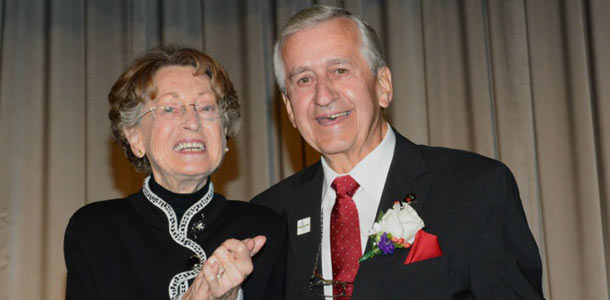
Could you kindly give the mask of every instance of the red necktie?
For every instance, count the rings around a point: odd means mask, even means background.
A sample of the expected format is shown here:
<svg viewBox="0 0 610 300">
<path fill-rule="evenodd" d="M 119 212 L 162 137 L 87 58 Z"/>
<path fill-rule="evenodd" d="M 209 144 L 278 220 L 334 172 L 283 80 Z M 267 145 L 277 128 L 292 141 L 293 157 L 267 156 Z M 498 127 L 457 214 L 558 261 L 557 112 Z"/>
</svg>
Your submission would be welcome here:
<svg viewBox="0 0 610 300">
<path fill-rule="evenodd" d="M 336 178 L 330 186 L 336 191 L 336 200 L 331 213 L 330 230 L 331 258 L 332 262 L 333 280 L 345 282 L 353 282 L 359 266 L 358 260 L 362 255 L 358 212 L 355 203 L 352 198 L 359 186 L 359 185 L 351 176 L 347 175 Z M 340 297 L 335 299 L 342 300 L 350 299 L 353 289 L 353 284 L 347 284 L 346 289 L 347 297 Z M 338 295 L 342 292 L 342 287 L 334 285 L 333 288 L 334 295 Z"/>
</svg>

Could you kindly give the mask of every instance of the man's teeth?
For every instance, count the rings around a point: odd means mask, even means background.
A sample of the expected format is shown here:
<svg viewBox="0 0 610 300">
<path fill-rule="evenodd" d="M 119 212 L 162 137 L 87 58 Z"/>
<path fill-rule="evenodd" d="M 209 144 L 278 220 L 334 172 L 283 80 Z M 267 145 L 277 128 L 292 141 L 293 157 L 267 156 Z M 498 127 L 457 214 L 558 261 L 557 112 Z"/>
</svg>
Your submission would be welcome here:
<svg viewBox="0 0 610 300">
<path fill-rule="evenodd" d="M 193 143 L 180 143 L 174 147 L 174 150 L 177 151 L 203 151 L 205 148 L 203 144 L 201 143 L 195 142 L 191 142 Z"/>
<path fill-rule="evenodd" d="M 326 119 L 333 120 L 340 117 L 349 115 L 350 112 L 348 111 L 345 112 L 332 115 L 326 117 Z"/>
</svg>

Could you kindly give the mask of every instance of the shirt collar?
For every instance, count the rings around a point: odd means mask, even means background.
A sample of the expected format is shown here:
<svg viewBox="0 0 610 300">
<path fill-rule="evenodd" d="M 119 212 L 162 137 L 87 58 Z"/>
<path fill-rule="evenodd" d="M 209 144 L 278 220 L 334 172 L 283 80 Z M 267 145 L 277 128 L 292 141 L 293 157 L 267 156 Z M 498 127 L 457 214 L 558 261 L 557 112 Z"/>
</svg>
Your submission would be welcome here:
<svg viewBox="0 0 610 300">
<path fill-rule="evenodd" d="M 338 174 L 329 166 L 324 157 L 320 158 L 324 174 L 324 184 L 322 194 L 322 199 L 325 199 L 327 192 L 333 188 L 329 187 L 336 177 L 344 175 L 349 175 L 357 181 L 361 188 L 377 199 L 381 198 L 387 175 L 393 157 L 396 140 L 395 135 L 390 125 L 386 123 L 388 129 L 381 143 L 363 159 L 350 171 L 346 174 Z"/>
</svg>

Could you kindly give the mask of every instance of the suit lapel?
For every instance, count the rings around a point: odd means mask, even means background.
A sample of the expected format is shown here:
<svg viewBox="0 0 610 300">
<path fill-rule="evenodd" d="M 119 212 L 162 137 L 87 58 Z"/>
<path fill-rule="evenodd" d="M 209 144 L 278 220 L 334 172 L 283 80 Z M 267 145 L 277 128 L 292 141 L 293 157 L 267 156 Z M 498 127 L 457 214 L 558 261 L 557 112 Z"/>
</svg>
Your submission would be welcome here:
<svg viewBox="0 0 610 300">
<path fill-rule="evenodd" d="M 404 200 L 409 195 L 414 195 L 415 199 L 411 204 L 414 209 L 420 214 L 425 202 L 429 187 L 429 183 L 425 174 L 427 171 L 427 167 L 416 145 L 411 142 L 399 134 L 394 130 L 396 137 L 396 142 L 394 154 L 376 214 L 384 213 L 393 206 L 394 202 Z M 367 252 L 372 247 L 370 239 L 366 246 Z"/>
<path fill-rule="evenodd" d="M 306 174 L 293 193 L 294 198 L 289 200 L 292 207 L 286 211 L 286 216 L 288 224 L 290 243 L 292 250 L 295 255 L 297 268 L 296 271 L 300 274 L 306 274 L 308 279 L 311 274 L 314 267 L 316 257 L 321 240 L 321 226 L 320 221 L 321 213 L 321 196 L 323 181 L 323 172 L 319 162 L 317 168 L 313 169 L 311 174 Z M 297 221 L 310 217 L 310 232 L 301 234 L 297 233 Z M 321 269 L 320 261 L 317 268 Z"/>
<path fill-rule="evenodd" d="M 410 194 L 415 196 L 415 200 L 411 204 L 414 209 L 420 214 L 425 203 L 429 188 L 429 183 L 425 174 L 427 171 L 427 167 L 416 145 L 412 143 L 394 131 L 396 135 L 396 144 L 394 153 L 378 209 L 377 216 L 381 212 L 385 212 L 392 207 L 394 202 L 404 200 L 406 196 Z M 403 250 L 395 252 L 391 257 L 375 257 L 361 263 L 355 282 L 355 288 L 352 300 L 363 299 L 371 299 L 381 287 L 379 285 L 384 282 L 386 277 L 396 275 L 391 272 L 386 271 L 391 264 L 402 264 L 409 252 Z M 370 250 L 372 246 L 371 241 L 367 241 L 366 251 Z"/>
</svg>

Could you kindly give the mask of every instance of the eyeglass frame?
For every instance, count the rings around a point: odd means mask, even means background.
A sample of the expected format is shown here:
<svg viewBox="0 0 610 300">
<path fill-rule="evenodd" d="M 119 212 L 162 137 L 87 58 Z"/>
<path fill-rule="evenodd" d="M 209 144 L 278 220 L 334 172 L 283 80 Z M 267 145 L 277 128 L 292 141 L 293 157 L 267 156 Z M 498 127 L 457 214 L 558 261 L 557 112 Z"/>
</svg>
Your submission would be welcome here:
<svg viewBox="0 0 610 300">
<path fill-rule="evenodd" d="M 318 296 L 335 298 L 347 296 L 347 284 L 353 284 L 353 282 L 347 282 L 332 280 L 323 279 L 322 275 L 315 271 L 314 271 L 311 276 L 308 283 L 308 290 L 312 292 Z M 326 295 L 324 292 L 324 287 L 329 285 L 333 287 L 333 295 Z M 339 286 L 341 289 L 341 293 L 337 295 L 334 294 L 334 286 Z M 318 293 L 313 289 L 317 287 L 322 289 L 323 293 Z"/>
<path fill-rule="evenodd" d="M 317 295 L 317 296 L 337 298 L 347 296 L 347 285 L 349 284 L 353 285 L 355 282 L 348 282 L 333 280 L 329 280 L 324 278 L 321 274 L 317 272 L 319 260 L 321 252 L 322 236 L 320 236 L 320 242 L 317 253 L 314 266 L 308 284 L 308 290 Z M 329 285 L 333 287 L 333 295 L 326 295 L 324 292 L 324 287 Z M 334 295 L 334 286 L 339 286 L 341 289 L 341 293 L 338 295 Z M 314 290 L 315 287 L 322 287 L 322 294 L 317 293 Z M 321 212 L 321 217 L 320 224 L 322 224 L 323 216 Z M 323 228 L 321 228 L 321 232 L 323 232 Z"/>
<path fill-rule="evenodd" d="M 200 117 L 207 120 L 212 120 L 219 119 L 223 117 L 220 111 L 217 112 L 218 116 L 216 117 L 207 117 L 201 116 L 200 111 L 198 111 L 198 108 L 203 108 L 208 105 L 206 104 L 188 103 L 190 104 L 182 104 L 178 107 L 182 108 L 178 118 L 171 118 L 161 117 L 162 119 L 169 120 L 177 120 L 182 118 L 186 114 L 187 106 L 192 106 L 195 112 Z M 143 113 L 138 117 L 136 122 L 138 122 L 145 116 L 150 113 L 159 109 L 167 108 L 168 107 L 173 107 L 170 105 L 159 105 L 150 107 Z"/>
</svg>

